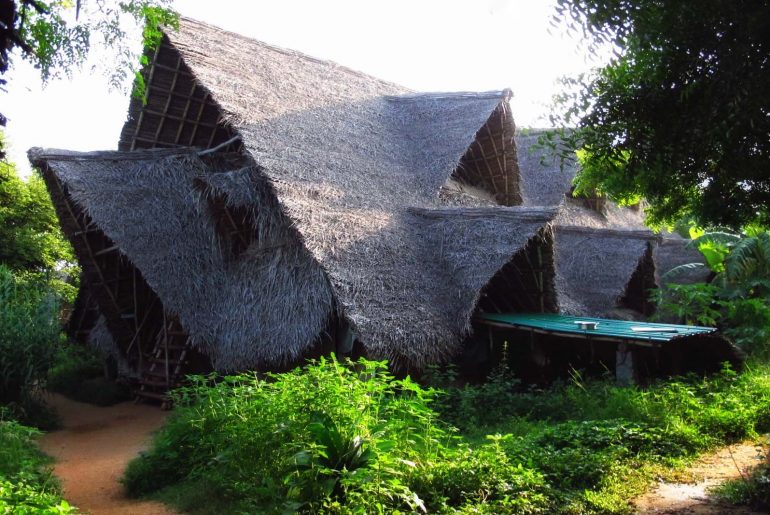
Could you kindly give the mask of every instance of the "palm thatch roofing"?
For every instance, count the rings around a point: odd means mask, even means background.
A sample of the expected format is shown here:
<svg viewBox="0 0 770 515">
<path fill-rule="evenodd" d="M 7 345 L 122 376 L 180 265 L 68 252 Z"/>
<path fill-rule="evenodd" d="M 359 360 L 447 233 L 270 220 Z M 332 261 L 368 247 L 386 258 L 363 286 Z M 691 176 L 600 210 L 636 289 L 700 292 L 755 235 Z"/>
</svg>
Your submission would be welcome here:
<svg viewBox="0 0 770 515">
<path fill-rule="evenodd" d="M 459 351 L 475 309 L 529 309 L 600 315 L 617 305 L 650 250 L 651 233 L 642 230 L 640 213 L 610 205 L 600 213 L 568 195 L 577 166 L 542 161 L 533 134 L 516 134 L 507 90 L 478 93 L 419 93 L 332 63 L 266 44 L 183 17 L 179 32 L 168 32 L 145 68 L 146 101 L 132 100 L 117 152 L 84 154 L 34 150 L 30 159 L 43 169 L 67 234 L 79 250 L 89 285 L 103 291 L 96 295 L 108 329 L 124 349 L 148 335 L 129 305 L 141 296 L 165 320 L 174 317 L 218 369 L 259 368 L 290 363 L 310 352 L 335 318 L 348 320 L 371 357 L 390 358 L 397 366 L 414 367 L 445 360 Z M 139 278 L 140 292 L 123 299 L 105 287 L 104 267 Z M 111 264 L 92 254 L 94 245 L 119 250 L 122 261 Z M 217 148 L 237 154 L 238 158 L 200 157 L 193 148 Z M 603 273 L 599 286 L 587 273 Z M 86 236 L 95 227 L 98 237 Z"/>
<path fill-rule="evenodd" d="M 574 197 L 570 194 L 574 178 L 579 168 L 576 160 L 561 161 L 551 150 L 538 143 L 543 131 L 533 130 L 517 135 L 516 140 L 524 205 L 560 205 L 560 211 L 554 222 L 554 248 L 556 272 L 556 287 L 560 311 L 566 314 L 582 316 L 604 316 L 617 315 L 617 307 L 630 308 L 644 315 L 649 308 L 645 306 L 647 290 L 655 286 L 655 267 L 653 249 L 659 238 L 644 226 L 642 210 L 638 207 L 620 207 L 611 202 L 591 204 L 584 199 Z"/>
<path fill-rule="evenodd" d="M 168 312 L 178 317 L 182 327 L 218 370 L 276 367 L 294 362 L 307 353 L 338 309 L 351 321 L 370 355 L 390 358 L 400 365 L 419 366 L 454 354 L 470 328 L 470 320 L 483 286 L 541 231 L 556 214 L 555 209 L 511 207 L 487 208 L 407 208 L 386 217 L 380 212 L 356 212 L 345 221 L 371 228 L 355 237 L 341 224 L 317 224 L 327 234 L 300 234 L 296 221 L 287 217 L 261 167 L 251 165 L 230 170 L 198 156 L 193 150 L 78 153 L 31 150 L 31 161 L 42 169 L 67 235 L 73 242 L 90 284 L 97 287 L 113 280 L 104 273 L 112 252 L 132 264 Z M 106 323 L 122 349 L 128 349 L 141 331 L 124 321 L 142 319 L 131 285 L 101 289 Z M 222 204 L 231 212 L 244 213 L 249 225 L 248 241 L 235 253 L 227 235 L 218 226 Z M 308 240 L 323 244 L 308 252 Z M 126 281 L 117 271 L 114 281 Z"/>
<path fill-rule="evenodd" d="M 660 241 L 659 245 L 654 250 L 656 262 L 656 275 L 659 284 L 673 283 L 678 284 L 690 284 L 707 281 L 712 272 L 706 264 L 704 256 L 695 248 L 691 245 L 691 241 L 674 234 L 666 234 Z M 701 266 L 689 268 L 681 265 L 698 264 Z M 678 269 L 672 272 L 674 268 Z"/>
<path fill-rule="evenodd" d="M 280 211 L 290 220 L 305 247 L 327 275 L 340 311 L 351 321 L 370 354 L 414 365 L 445 358 L 470 328 L 470 317 L 484 285 L 555 216 L 555 208 L 517 207 L 522 202 L 508 90 L 482 93 L 413 93 L 401 87 L 340 66 L 269 45 L 192 20 L 182 19 L 179 32 L 169 32 L 146 70 L 148 94 L 146 105 L 133 101 L 119 148 L 127 151 L 150 147 L 211 147 L 239 134 L 240 146 L 274 191 Z M 484 191 L 489 199 L 481 200 L 465 191 Z M 448 192 L 445 186 L 451 182 L 464 190 Z"/>
<path fill-rule="evenodd" d="M 106 267 L 97 258 L 111 259 L 110 248 L 96 250 L 94 238 L 85 231 L 102 232 L 114 245 L 114 254 L 120 253 L 135 266 L 168 311 L 175 313 L 197 347 L 210 357 L 216 369 L 227 370 L 263 366 L 274 366 L 295 360 L 305 352 L 326 325 L 335 301 L 324 273 L 301 244 L 291 222 L 283 216 L 259 172 L 252 166 L 222 172 L 189 151 L 143 151 L 130 153 L 102 152 L 83 154 L 32 150 L 31 160 L 42 169 L 67 235 L 71 239 L 91 285 L 103 284 L 114 277 L 104 277 Z M 235 259 L 228 251 L 208 201 L 222 192 L 233 207 L 247 206 L 248 225 L 259 237 Z M 137 332 L 125 320 L 137 320 L 137 310 L 133 289 L 104 289 L 100 303 L 113 336 L 127 349 Z M 119 273 L 113 280 L 126 280 Z"/>
</svg>

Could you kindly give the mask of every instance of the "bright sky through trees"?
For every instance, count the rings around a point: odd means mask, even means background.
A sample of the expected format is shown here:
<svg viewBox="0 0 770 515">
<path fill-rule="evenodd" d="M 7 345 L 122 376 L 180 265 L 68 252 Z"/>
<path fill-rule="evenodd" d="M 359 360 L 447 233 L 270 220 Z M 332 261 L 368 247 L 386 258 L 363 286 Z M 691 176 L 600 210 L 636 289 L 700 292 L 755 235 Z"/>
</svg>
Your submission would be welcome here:
<svg viewBox="0 0 770 515">
<path fill-rule="evenodd" d="M 576 41 L 564 34 L 563 27 L 551 27 L 553 2 L 541 0 L 390 0 L 386 1 L 336 0 L 286 0 L 252 1 L 220 0 L 215 5 L 201 0 L 177 0 L 174 6 L 180 13 L 273 44 L 298 50 L 316 57 L 330 60 L 421 91 L 446 91 L 512 89 L 514 116 L 518 126 L 544 126 L 548 103 L 558 88 L 555 80 L 562 75 L 579 73 L 589 68 Z M 3 110 L 9 119 L 7 133 L 10 159 L 19 163 L 21 171 L 28 170 L 25 153 L 30 146 L 54 147 L 76 150 L 114 149 L 127 111 L 128 96 L 127 92 L 109 91 L 106 80 L 88 67 L 75 74 L 72 81 L 56 81 L 41 89 L 38 72 L 17 58 L 16 65 L 8 74 L 8 94 L 0 94 Z M 110 64 L 109 52 L 98 51 L 94 55 L 95 64 Z"/>
</svg>

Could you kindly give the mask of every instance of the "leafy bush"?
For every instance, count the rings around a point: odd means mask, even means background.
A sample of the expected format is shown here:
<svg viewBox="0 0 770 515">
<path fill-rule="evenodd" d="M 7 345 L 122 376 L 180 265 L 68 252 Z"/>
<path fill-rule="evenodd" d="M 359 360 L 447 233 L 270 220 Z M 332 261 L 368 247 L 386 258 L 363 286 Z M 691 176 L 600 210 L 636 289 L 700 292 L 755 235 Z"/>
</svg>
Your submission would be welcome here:
<svg viewBox="0 0 770 515">
<path fill-rule="evenodd" d="M 541 391 L 526 389 L 500 369 L 487 384 L 458 387 L 451 368 L 433 376 L 434 381 L 446 383 L 444 392 L 423 388 L 408 379 L 396 380 L 387 373 L 384 364 L 365 361 L 344 365 L 332 359 L 284 374 L 270 375 L 263 379 L 250 375 L 233 376 L 216 383 L 210 378 L 195 378 L 191 386 L 176 392 L 177 407 L 149 453 L 129 464 L 124 483 L 134 495 L 153 493 L 196 513 L 289 511 L 335 513 L 362 512 L 515 513 L 611 513 L 627 511 L 629 497 L 640 492 L 669 466 L 710 448 L 770 430 L 770 365 L 750 364 L 742 375 L 728 369 L 708 378 L 687 377 L 656 384 L 647 389 L 617 386 L 609 380 L 584 380 L 575 372 L 572 380 Z M 459 436 L 446 420 L 461 422 Z"/>
<path fill-rule="evenodd" d="M 685 377 L 655 384 L 646 389 L 619 386 L 610 379 L 584 380 L 575 372 L 570 382 L 556 384 L 546 390 L 538 391 L 524 388 L 514 381 L 504 396 L 480 405 L 442 400 L 459 398 L 481 399 L 490 388 L 502 390 L 504 385 L 484 385 L 446 386 L 447 390 L 436 405 L 442 417 L 459 423 L 461 431 L 473 441 L 490 432 L 507 432 L 502 447 L 508 458 L 543 477 L 553 505 L 567 512 L 621 512 L 626 509 L 629 497 L 644 490 L 654 474 L 658 477 L 668 467 L 714 446 L 755 436 L 770 429 L 770 365 L 753 363 L 748 364 L 746 373 L 738 374 L 728 368 L 710 377 Z M 485 409 L 492 415 L 483 417 Z"/>
<path fill-rule="evenodd" d="M 77 401 L 89 403 L 101 406 L 107 406 L 130 399 L 130 391 L 126 385 L 110 381 L 104 377 L 103 361 L 86 347 L 68 343 L 59 348 L 56 355 L 54 365 L 48 373 L 47 386 L 48 390 L 60 393 Z"/>
<path fill-rule="evenodd" d="M 48 466 L 49 460 L 37 449 L 34 440 L 39 434 L 37 430 L 22 425 L 11 420 L 4 420 L 0 415 L 0 513 L 26 513 L 59 514 L 75 513 L 74 509 L 60 497 L 57 483 Z"/>
<path fill-rule="evenodd" d="M 442 367 L 429 367 L 424 379 L 426 383 L 438 389 L 433 405 L 442 415 L 443 420 L 466 431 L 476 426 L 488 426 L 509 419 L 510 407 L 522 399 L 520 382 L 504 363 L 492 371 L 482 384 L 467 384 L 460 387 L 456 387 L 458 374 L 454 366 L 450 364 Z"/>
<path fill-rule="evenodd" d="M 416 477 L 414 487 L 423 493 L 426 505 L 451 511 L 455 508 L 461 512 L 480 513 L 536 513 L 549 507 L 553 508 L 553 492 L 540 472 L 522 464 L 516 455 L 505 451 L 505 447 L 513 435 L 491 435 L 486 438 L 489 442 L 474 449 L 466 444 L 461 444 L 448 453 L 445 459 L 436 462 L 421 475 Z"/>
<path fill-rule="evenodd" d="M 397 380 L 388 374 L 385 363 L 365 361 L 344 365 L 333 359 L 322 359 L 309 367 L 260 379 L 253 375 L 232 376 L 214 384 L 210 378 L 194 378 L 191 386 L 176 391 L 176 411 L 157 436 L 151 452 L 129 464 L 124 481 L 131 494 L 145 494 L 167 485 L 193 482 L 210 491 L 218 491 L 220 505 L 247 511 L 273 511 L 334 512 L 356 510 L 364 512 L 436 510 L 447 503 L 458 508 L 466 504 L 507 503 L 518 491 L 542 488 L 542 481 L 535 472 L 487 459 L 492 450 L 484 448 L 478 456 L 466 448 L 456 451 L 449 446 L 450 436 L 429 405 L 435 394 L 408 379 Z M 516 502 L 525 512 L 545 509 L 545 495 L 517 498 Z M 458 491 L 453 485 L 459 481 L 467 487 Z M 463 473 L 475 482 L 465 485 Z"/>
<path fill-rule="evenodd" d="M 207 503 L 219 505 L 221 510 L 264 511 L 346 512 L 354 508 L 359 512 L 406 511 L 436 511 L 440 509 L 464 509 L 468 504 L 493 512 L 492 506 L 516 506 L 522 513 L 542 511 L 547 507 L 543 482 L 537 473 L 509 463 L 498 447 L 483 446 L 476 452 L 464 447 L 456 449 L 449 445 L 452 439 L 429 405 L 436 393 L 407 379 L 397 380 L 388 374 L 385 363 L 364 361 L 344 365 L 333 359 L 322 359 L 309 367 L 260 379 L 253 375 L 232 376 L 216 384 L 209 378 L 192 378 L 192 385 L 175 392 L 176 410 L 156 438 L 151 452 L 129 464 L 124 480 L 130 494 L 146 494 L 166 486 L 196 484 L 196 489 L 212 493 Z"/>
<path fill-rule="evenodd" d="M 31 398 L 34 387 L 43 383 L 47 373 L 53 362 L 59 336 L 58 305 L 56 297 L 46 286 L 44 282 L 34 277 L 15 276 L 6 268 L 0 265 L 0 348 L 0 403 L 23 407 Z"/>
<path fill-rule="evenodd" d="M 657 318 L 672 316 L 679 321 L 686 324 L 710 326 L 715 326 L 722 317 L 717 300 L 717 296 L 720 290 L 716 285 L 701 283 L 693 284 L 668 284 L 651 292 L 652 298 L 657 306 Z"/>
<path fill-rule="evenodd" d="M 751 354 L 767 356 L 770 352 L 770 298 L 727 298 L 728 291 L 713 284 L 696 283 L 687 285 L 669 284 L 653 292 L 653 298 L 658 307 L 658 317 L 672 316 L 685 323 L 721 327 L 724 333 L 743 349 Z"/>
<path fill-rule="evenodd" d="M 755 298 L 753 299 L 736 299 L 722 304 L 726 310 L 725 323 L 727 327 L 724 332 L 729 337 L 738 345 L 749 353 L 766 358 L 770 357 L 770 300 Z"/>
<path fill-rule="evenodd" d="M 711 270 L 716 274 L 712 282 L 708 284 L 669 284 L 653 292 L 653 297 L 658 306 L 658 316 L 663 317 L 671 316 L 685 323 L 718 326 L 742 348 L 755 355 L 770 356 L 770 232 L 760 228 L 748 228 L 743 234 L 720 232 L 707 233 L 691 228 L 692 244 L 702 252 Z M 688 264 L 678 268 L 688 268 L 698 264 Z M 676 268 L 668 273 L 676 272 Z"/>
</svg>

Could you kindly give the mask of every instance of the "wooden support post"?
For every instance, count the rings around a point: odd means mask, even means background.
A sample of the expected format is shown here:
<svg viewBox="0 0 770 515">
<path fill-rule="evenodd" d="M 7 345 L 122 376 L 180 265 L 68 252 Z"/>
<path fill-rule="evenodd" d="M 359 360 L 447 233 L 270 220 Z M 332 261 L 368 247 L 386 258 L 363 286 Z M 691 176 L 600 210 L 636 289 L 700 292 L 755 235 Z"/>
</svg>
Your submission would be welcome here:
<svg viewBox="0 0 770 515">
<path fill-rule="evenodd" d="M 617 347 L 616 354 L 616 380 L 618 384 L 626 386 L 635 384 L 635 371 L 633 355 L 633 351 L 629 349 L 625 342 L 620 342 Z"/>
<path fill-rule="evenodd" d="M 539 294 L 540 312 L 543 313 L 545 312 L 544 287 L 544 280 L 543 265 L 542 250 L 539 242 L 536 242 L 537 246 L 537 252 L 538 268 L 539 270 L 538 275 L 538 279 L 537 283 Z"/>
</svg>

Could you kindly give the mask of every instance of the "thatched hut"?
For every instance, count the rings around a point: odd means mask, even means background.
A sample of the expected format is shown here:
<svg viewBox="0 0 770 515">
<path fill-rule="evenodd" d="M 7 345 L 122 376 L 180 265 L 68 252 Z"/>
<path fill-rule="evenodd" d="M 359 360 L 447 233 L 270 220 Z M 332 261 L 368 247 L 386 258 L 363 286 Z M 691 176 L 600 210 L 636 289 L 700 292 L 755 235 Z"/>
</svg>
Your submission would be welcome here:
<svg viewBox="0 0 770 515">
<path fill-rule="evenodd" d="M 66 235 L 72 242 L 84 270 L 84 281 L 103 317 L 93 319 L 92 344 L 141 377 L 146 386 L 168 387 L 180 373 L 199 370 L 279 369 L 330 350 L 389 359 L 397 369 L 412 370 L 459 355 L 473 332 L 472 321 L 478 312 L 564 312 L 602 315 L 619 306 L 646 313 L 642 291 L 651 285 L 654 236 L 642 227 L 640 212 L 608 204 L 592 205 L 569 195 L 576 164 L 542 163 L 537 151 L 531 152 L 536 134 L 516 134 L 507 90 L 479 93 L 418 93 L 338 65 L 267 44 L 184 18 L 178 32 L 168 32 L 144 71 L 146 99 L 132 100 L 117 152 L 77 153 L 38 149 L 30 152 L 31 161 L 43 170 Z M 586 274 L 602 270 L 600 282 Z"/>
<path fill-rule="evenodd" d="M 342 67 L 267 45 L 190 20 L 183 20 L 180 32 L 167 35 L 146 69 L 147 103 L 133 101 L 120 144 L 121 152 L 78 154 L 55 151 L 32 151 L 31 160 L 44 171 L 64 227 L 75 246 L 111 334 L 126 354 L 164 334 L 179 333 L 218 370 L 282 367 L 312 354 L 349 327 L 370 357 L 389 358 L 399 368 L 414 368 L 446 359 L 458 352 L 479 302 L 553 309 L 555 296 L 547 280 L 504 299 L 494 292 L 497 281 L 530 285 L 534 273 L 549 277 L 550 220 L 556 215 L 555 207 L 522 207 L 508 92 L 419 94 Z M 215 147 L 237 135 L 240 139 L 222 150 L 236 151 L 237 156 L 199 156 L 190 147 Z M 528 273 L 524 265 L 537 254 L 538 272 Z"/>
<path fill-rule="evenodd" d="M 369 355 L 392 359 L 398 366 L 413 367 L 453 354 L 463 339 L 482 290 L 496 273 L 507 281 L 527 282 L 519 267 L 506 271 L 507 263 L 521 263 L 533 246 L 547 240 L 547 223 L 556 213 L 550 208 L 441 208 L 411 207 L 388 217 L 387 226 L 379 226 L 385 214 L 373 212 L 378 231 L 354 238 L 340 225 L 318 225 L 328 233 L 313 236 L 325 245 L 312 251 L 306 243 L 310 239 L 286 213 L 261 167 L 238 162 L 242 158 L 201 158 L 195 151 L 174 149 L 126 152 L 70 153 L 32 150 L 32 162 L 43 170 L 65 232 L 72 242 L 113 337 L 124 354 L 137 363 L 156 350 L 155 342 L 175 336 L 221 370 L 282 367 L 321 350 L 324 335 L 333 335 L 342 317 L 350 324 Z M 554 296 L 547 291 L 531 297 L 519 297 L 530 306 L 538 306 Z M 357 212 L 357 222 L 368 227 L 365 213 Z"/>
</svg>

